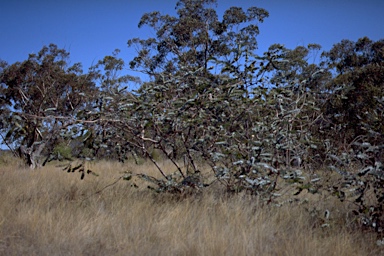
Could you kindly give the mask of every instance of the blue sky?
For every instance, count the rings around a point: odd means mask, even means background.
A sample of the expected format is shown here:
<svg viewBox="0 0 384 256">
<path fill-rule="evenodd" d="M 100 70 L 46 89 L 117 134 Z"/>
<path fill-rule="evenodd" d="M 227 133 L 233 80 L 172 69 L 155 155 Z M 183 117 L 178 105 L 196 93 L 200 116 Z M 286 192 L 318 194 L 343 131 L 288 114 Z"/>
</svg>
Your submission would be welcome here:
<svg viewBox="0 0 384 256">
<path fill-rule="evenodd" d="M 45 45 L 52 43 L 57 44 L 60 48 L 64 48 L 71 53 L 71 63 L 81 62 L 85 69 L 117 48 L 121 50 L 120 56 L 128 63 L 134 56 L 135 51 L 127 47 L 127 40 L 134 37 L 146 38 L 154 35 L 147 29 L 138 29 L 137 25 L 144 12 L 159 11 L 163 13 L 174 14 L 177 0 L 30 0 L 0 0 L 0 58 L 10 63 L 27 59 L 28 54 L 37 52 Z M 360 37 L 367 36 L 373 40 L 384 39 L 384 0 L 248 0 L 218 0 L 218 9 L 219 17 L 229 6 L 241 6 L 245 8 L 252 6 L 264 8 L 269 11 L 270 15 L 260 26 L 259 47 L 259 54 L 263 53 L 272 43 L 280 43 L 290 48 L 311 43 L 317 43 L 323 46 L 323 50 L 328 50 L 343 39 L 349 39 L 355 41 Z"/>
</svg>

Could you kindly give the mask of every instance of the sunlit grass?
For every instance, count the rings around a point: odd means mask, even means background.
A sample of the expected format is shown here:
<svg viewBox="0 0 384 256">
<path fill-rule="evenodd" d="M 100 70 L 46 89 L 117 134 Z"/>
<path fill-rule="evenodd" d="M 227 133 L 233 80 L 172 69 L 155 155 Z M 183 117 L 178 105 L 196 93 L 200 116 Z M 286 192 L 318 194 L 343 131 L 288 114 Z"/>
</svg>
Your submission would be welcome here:
<svg viewBox="0 0 384 256">
<path fill-rule="evenodd" d="M 80 180 L 80 173 L 67 173 L 52 165 L 33 171 L 10 162 L 0 165 L 0 255 L 381 255 L 384 250 L 376 245 L 376 238 L 374 234 L 363 232 L 353 226 L 344 205 L 330 199 L 310 196 L 307 204 L 285 204 L 280 207 L 262 206 L 257 199 L 243 194 L 235 195 L 226 195 L 219 189 L 208 188 L 198 195 L 180 198 L 174 196 L 157 194 L 147 189 L 145 183 L 139 180 L 129 181 L 120 180 L 112 186 L 107 186 L 113 183 L 126 171 L 159 175 L 149 162 L 141 165 L 113 163 L 101 161 L 91 166 L 99 176 L 86 175 L 85 180 Z M 329 209 L 331 214 L 329 219 L 322 218 L 324 209 Z M 169 163 L 163 162 L 162 166 L 169 167 L 170 172 L 174 171 Z M 133 181 L 139 188 L 132 187 Z"/>
</svg>

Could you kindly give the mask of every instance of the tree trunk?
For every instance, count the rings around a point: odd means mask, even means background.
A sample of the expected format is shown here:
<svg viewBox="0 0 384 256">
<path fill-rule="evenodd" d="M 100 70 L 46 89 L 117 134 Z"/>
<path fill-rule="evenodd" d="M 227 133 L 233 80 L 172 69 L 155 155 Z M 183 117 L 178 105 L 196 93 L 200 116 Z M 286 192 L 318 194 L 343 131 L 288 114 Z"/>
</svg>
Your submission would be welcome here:
<svg viewBox="0 0 384 256">
<path fill-rule="evenodd" d="M 41 167 L 41 164 L 39 162 L 39 160 L 41 153 L 45 146 L 45 143 L 41 142 L 36 143 L 35 141 L 32 146 L 27 148 L 28 147 L 22 146 L 21 145 L 20 150 L 24 159 L 25 163 L 32 169 L 37 169 L 35 168 Z"/>
</svg>

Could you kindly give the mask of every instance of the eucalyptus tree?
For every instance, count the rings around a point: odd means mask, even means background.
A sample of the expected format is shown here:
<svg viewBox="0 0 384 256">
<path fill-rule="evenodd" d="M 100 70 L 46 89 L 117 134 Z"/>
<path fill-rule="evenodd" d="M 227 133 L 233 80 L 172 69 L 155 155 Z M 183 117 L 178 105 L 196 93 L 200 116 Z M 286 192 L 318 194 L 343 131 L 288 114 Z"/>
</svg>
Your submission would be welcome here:
<svg viewBox="0 0 384 256">
<path fill-rule="evenodd" d="M 5 134 L 10 125 L 6 120 L 6 117 L 9 116 L 10 112 L 10 106 L 11 104 L 8 98 L 7 100 L 5 95 L 6 91 L 6 87 L 5 85 L 2 81 L 0 84 L 0 127 L 1 145 L 5 144 L 8 148 L 12 149 L 12 148 L 9 143 L 11 142 L 6 140 L 5 139 Z M 1 81 L 4 74 L 4 69 L 8 68 L 8 63 L 2 60 L 0 60 L 0 77 Z M 12 150 L 13 154 L 16 155 L 18 154 L 13 150 Z"/>
<path fill-rule="evenodd" d="M 45 150 L 52 151 L 56 144 L 65 140 L 62 133 L 71 129 L 77 130 L 76 119 L 81 117 L 77 115 L 89 105 L 97 91 L 91 74 L 83 74 L 80 63 L 68 66 L 69 53 L 53 44 L 48 46 L 44 46 L 37 54 L 30 54 L 27 60 L 5 66 L 1 71 L 2 98 L 3 104 L 8 106 L 8 112 L 2 113 L 6 125 L 2 126 L 2 131 L 5 135 L 3 139 L 6 144 L 20 154 L 31 168 L 38 166 L 41 153 Z"/>
<path fill-rule="evenodd" d="M 257 47 L 256 38 L 259 32 L 257 24 L 263 21 L 270 14 L 262 8 L 252 7 L 245 11 L 239 7 L 232 7 L 225 11 L 221 20 L 213 7 L 218 3 L 214 0 L 181 0 L 176 3 L 177 16 L 163 15 L 157 11 L 144 14 L 139 23 L 139 27 L 148 26 L 156 32 L 156 37 L 147 39 L 133 38 L 128 41 L 129 47 L 136 46 L 138 50 L 137 56 L 130 63 L 131 68 L 149 75 L 150 81 L 143 84 L 138 92 L 143 103 L 143 112 L 139 118 L 145 131 L 152 136 L 151 141 L 160 142 L 155 145 L 170 153 L 166 149 L 172 148 L 173 158 L 178 158 L 177 154 L 187 153 L 191 162 L 190 149 L 191 145 L 185 145 L 191 138 L 200 138 L 204 132 L 203 124 L 207 125 L 211 116 L 200 117 L 201 126 L 197 123 L 191 123 L 196 114 L 203 110 L 203 106 L 225 91 L 229 94 L 232 90 L 237 89 L 241 90 L 241 94 L 248 93 L 244 86 L 246 65 L 251 65 L 253 52 Z"/>
<path fill-rule="evenodd" d="M 335 125 L 341 125 L 344 131 L 339 135 L 344 135 L 338 140 L 349 143 L 358 136 L 364 136 L 369 130 L 372 134 L 376 133 L 380 134 L 384 131 L 382 123 L 382 114 L 379 110 L 381 105 L 380 101 L 384 97 L 383 93 L 384 69 L 383 63 L 384 57 L 384 40 L 373 41 L 366 37 L 364 37 L 355 42 L 348 40 L 343 40 L 339 43 L 335 44 L 331 50 L 323 53 L 324 60 L 323 65 L 333 71 L 335 77 L 327 84 L 327 88 L 332 94 L 332 98 L 329 100 L 325 111 Z"/>
<path fill-rule="evenodd" d="M 323 115 L 331 122 L 322 131 L 328 145 L 325 159 L 330 170 L 338 174 L 338 180 L 334 180 L 334 184 L 328 186 L 327 190 L 338 197 L 342 201 L 354 202 L 351 210 L 366 228 L 373 229 L 377 232 L 382 232 L 384 225 L 383 213 L 384 189 L 384 166 L 382 162 L 384 154 L 383 126 L 384 114 L 384 97 L 383 93 L 384 69 L 384 43 L 382 39 L 375 42 L 364 36 L 356 41 L 344 40 L 334 45 L 331 50 L 322 54 L 323 60 L 321 65 L 332 73 L 332 78 L 325 83 L 323 94 L 327 95 L 326 100 L 322 106 Z"/>
<path fill-rule="evenodd" d="M 217 60 L 226 60 L 234 65 L 238 64 L 241 59 L 246 57 L 246 53 L 250 53 L 258 48 L 256 38 L 259 33 L 257 24 L 263 21 L 269 15 L 267 11 L 261 8 L 251 7 L 245 11 L 239 7 L 232 7 L 225 11 L 222 19 L 220 20 L 216 12 L 212 7 L 217 4 L 217 0 L 201 0 L 197 1 L 189 0 L 181 0 L 176 3 L 177 16 L 163 15 L 156 11 L 144 14 L 139 23 L 139 27 L 148 26 L 156 32 L 156 38 L 151 38 L 145 39 L 135 38 L 128 40 L 128 46 L 138 46 L 138 54 L 130 63 L 131 69 L 136 69 L 145 73 L 156 79 L 159 73 L 170 74 L 174 75 L 186 69 L 193 71 L 199 70 L 198 75 L 209 75 L 210 64 L 217 64 Z"/>
<path fill-rule="evenodd" d="M 200 163 L 209 164 L 216 180 L 223 183 L 231 192 L 246 189 L 270 199 L 277 187 L 277 177 L 296 178 L 300 175 L 290 170 L 292 154 L 305 154 L 307 148 L 314 147 L 310 135 L 304 135 L 310 127 L 310 120 L 316 119 L 319 114 L 305 89 L 294 95 L 291 88 L 270 89 L 272 75 L 275 70 L 290 69 L 305 65 L 304 54 L 298 56 L 279 53 L 285 50 L 283 46 L 277 45 L 261 56 L 256 54 L 258 29 L 258 24 L 268 17 L 268 12 L 262 8 L 252 7 L 245 10 L 239 7 L 232 7 L 225 11 L 221 19 L 213 8 L 217 1 L 209 0 L 181 0 L 176 4 L 177 16 L 163 15 L 158 12 L 144 14 L 139 23 L 139 27 L 146 25 L 154 30 L 156 37 L 147 39 L 134 38 L 128 41 L 128 45 L 137 49 L 137 56 L 129 63 L 132 69 L 143 72 L 149 76 L 149 80 L 142 85 L 137 92 L 137 99 L 140 103 L 140 107 L 131 117 L 141 124 L 143 142 L 140 146 L 145 152 L 150 147 L 158 148 L 176 165 L 177 177 L 183 178 L 178 184 L 159 167 L 166 181 L 155 181 L 160 190 L 180 190 L 179 184 L 191 184 L 183 181 L 191 176 L 200 177 Z M 298 74 L 293 74 L 288 81 L 293 83 Z M 202 182 L 194 180 L 196 186 L 203 186 Z M 186 171 L 179 164 L 182 157 Z M 158 166 L 155 160 L 148 154 L 152 161 Z M 307 120 L 309 124 L 299 125 Z M 303 129 L 297 132 L 297 126 Z M 284 66 L 288 61 L 290 66 Z"/>
</svg>

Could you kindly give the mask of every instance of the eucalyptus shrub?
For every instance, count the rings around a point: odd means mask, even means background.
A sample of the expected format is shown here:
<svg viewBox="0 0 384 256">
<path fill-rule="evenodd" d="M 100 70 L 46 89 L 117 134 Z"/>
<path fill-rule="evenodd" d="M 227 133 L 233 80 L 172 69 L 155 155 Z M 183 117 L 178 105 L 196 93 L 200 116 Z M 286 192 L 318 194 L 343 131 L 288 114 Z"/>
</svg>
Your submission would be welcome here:
<svg viewBox="0 0 384 256">
<path fill-rule="evenodd" d="M 342 201 L 350 203 L 355 206 L 351 210 L 354 214 L 358 223 L 364 227 L 371 229 L 383 235 L 384 229 L 384 166 L 382 160 L 384 156 L 384 141 L 381 133 L 374 130 L 373 126 L 365 125 L 364 129 L 367 129 L 367 135 L 358 137 L 352 142 L 341 152 L 328 151 L 328 168 L 333 172 L 338 173 L 338 179 L 331 184 L 328 184 L 328 189 L 331 193 Z M 373 120 L 383 119 L 384 99 L 376 99 L 378 104 L 376 111 L 370 114 Z"/>
<path fill-rule="evenodd" d="M 310 98 L 310 93 L 303 90 L 294 91 L 288 88 L 276 88 L 269 91 L 259 87 L 253 90 L 253 98 L 244 99 L 243 105 L 239 107 L 237 99 L 232 103 L 233 107 L 229 104 L 225 107 L 226 111 L 231 111 L 230 120 L 219 126 L 220 137 L 214 143 L 214 147 L 206 154 L 210 156 L 208 160 L 217 178 L 227 186 L 229 190 L 234 191 L 246 190 L 270 200 L 279 195 L 276 191 L 280 186 L 276 183 L 286 180 L 299 184 L 308 183 L 311 175 L 310 171 L 305 168 L 311 150 L 317 147 L 310 133 L 310 120 L 317 117 L 313 113 L 319 112 Z"/>
<path fill-rule="evenodd" d="M 316 106 L 314 94 L 301 86 L 268 89 L 261 86 L 255 87 L 250 91 L 246 89 L 236 76 L 222 74 L 214 79 L 201 75 L 201 70 L 197 69 L 178 76 L 161 74 L 157 80 L 145 85 L 136 99 L 135 107 L 135 111 L 125 110 L 121 112 L 122 117 L 128 117 L 122 126 L 132 131 L 136 123 L 137 135 L 132 134 L 130 144 L 149 158 L 156 166 L 164 179 L 156 179 L 142 174 L 141 177 L 155 184 L 158 191 L 181 192 L 187 187 L 201 188 L 211 183 L 203 179 L 197 163 L 203 162 L 209 165 L 214 178 L 232 192 L 248 191 L 270 201 L 278 197 L 278 182 L 288 181 L 295 184 L 300 191 L 304 188 L 311 188 L 312 174 L 308 167 L 311 162 L 311 150 L 316 150 L 318 142 L 313 139 L 311 132 L 311 124 L 320 118 L 320 111 Z M 149 152 L 149 148 L 155 148 L 163 152 L 164 156 L 174 164 L 177 170 L 176 175 L 166 175 L 167 171 L 161 168 Z M 179 163 L 183 160 L 183 166 Z"/>
</svg>

